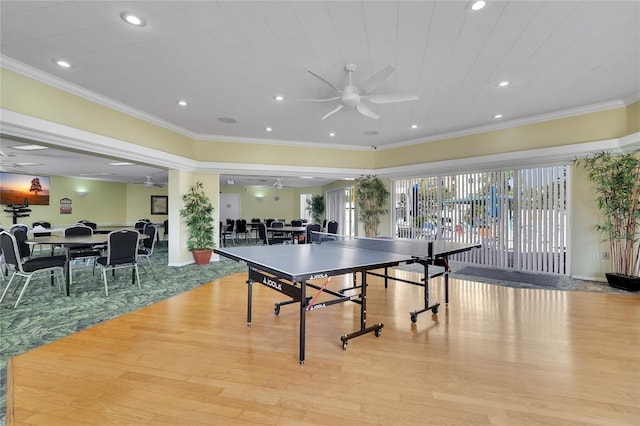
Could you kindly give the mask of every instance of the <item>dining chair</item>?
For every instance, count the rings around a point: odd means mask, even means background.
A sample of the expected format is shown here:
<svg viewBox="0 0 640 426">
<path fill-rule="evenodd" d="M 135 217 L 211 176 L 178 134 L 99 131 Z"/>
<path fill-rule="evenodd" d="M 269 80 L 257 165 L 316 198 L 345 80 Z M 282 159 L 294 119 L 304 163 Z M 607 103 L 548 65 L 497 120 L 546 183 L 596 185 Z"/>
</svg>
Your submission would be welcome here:
<svg viewBox="0 0 640 426">
<path fill-rule="evenodd" d="M 284 222 L 277 219 L 271 223 L 271 228 L 283 228 L 284 226 Z M 272 237 L 275 238 L 281 238 L 285 236 L 283 232 L 273 231 L 272 229 Z"/>
<path fill-rule="evenodd" d="M 144 262 L 141 260 L 146 260 L 146 261 L 154 276 L 157 280 L 157 277 L 153 268 L 150 258 L 153 253 L 155 246 L 157 238 L 158 230 L 156 226 L 152 224 L 148 224 L 145 228 L 145 234 L 149 237 L 144 239 L 143 239 L 137 253 L 137 257 L 140 261 L 141 266 L 145 269 Z"/>
<path fill-rule="evenodd" d="M 30 258 L 31 254 L 31 249 L 27 243 L 28 237 L 27 233 L 23 227 L 10 227 L 9 233 L 15 237 L 17 244 L 18 248 L 18 252 L 21 259 L 26 260 Z"/>
<path fill-rule="evenodd" d="M 234 231 L 234 238 L 237 239 L 240 234 L 243 234 L 246 242 L 248 233 L 247 222 L 245 219 L 236 219 L 234 226 L 235 226 Z"/>
<path fill-rule="evenodd" d="M 85 225 L 89 227 L 94 231 L 97 229 L 97 223 L 87 220 L 81 220 L 77 222 Z"/>
<path fill-rule="evenodd" d="M 338 232 L 339 223 L 336 221 L 332 220 L 327 222 L 327 226 L 326 231 L 327 235 L 325 235 L 320 238 L 321 242 L 328 241 L 332 241 L 336 239 L 337 238 L 332 236 L 328 234 L 331 234 L 336 235 Z"/>
<path fill-rule="evenodd" d="M 167 241 L 167 240 L 169 233 L 169 221 L 167 218 L 163 223 L 163 235 L 162 237 L 163 241 Z"/>
<path fill-rule="evenodd" d="M 69 266 L 69 284 L 71 285 L 73 278 L 73 267 L 72 267 L 76 260 L 92 261 L 95 270 L 95 263 L 97 258 L 101 256 L 101 250 L 95 247 L 91 244 L 77 244 L 79 245 L 74 245 L 68 248 L 69 258 L 70 263 Z M 93 235 L 93 229 L 85 224 L 78 223 L 64 229 L 63 233 L 65 237 L 72 236 L 89 236 Z"/>
<path fill-rule="evenodd" d="M 108 292 L 107 271 L 115 271 L 119 269 L 132 269 L 134 284 L 136 280 L 139 290 L 141 287 L 137 262 L 138 248 L 140 233 L 136 230 L 123 229 L 121 230 L 113 231 L 108 234 L 107 251 L 107 255 L 97 258 L 96 263 L 96 267 L 101 270 L 105 289 L 105 295 L 108 296 Z M 122 274 L 126 279 L 126 275 Z"/>
<path fill-rule="evenodd" d="M 137 231 L 141 234 L 143 235 L 145 227 L 149 223 L 143 220 L 139 220 L 137 221 L 136 221 L 134 226 Z"/>
<path fill-rule="evenodd" d="M 307 225 L 306 234 L 306 243 L 320 242 L 320 234 L 319 234 L 322 230 L 322 226 L 319 224 L 313 223 Z"/>
<path fill-rule="evenodd" d="M 287 239 L 280 237 L 275 237 L 269 238 L 266 227 L 266 223 L 258 223 L 258 231 L 259 237 L 263 244 L 264 245 L 283 244 Z"/>
<path fill-rule="evenodd" d="M 306 232 L 302 231 L 301 233 L 297 231 L 292 233 L 292 239 L 298 243 L 303 243 L 305 242 Z M 294 227 L 302 227 L 303 223 L 302 219 L 293 219 L 291 222 L 291 226 Z"/>
<path fill-rule="evenodd" d="M 27 278 L 13 308 L 17 308 L 29 285 L 33 277 L 39 273 L 48 273 L 51 277 L 53 282 L 53 277 L 57 278 L 59 289 L 62 290 L 62 283 L 64 279 L 64 267 L 66 260 L 65 256 L 43 256 L 23 261 L 15 235 L 3 230 L 0 234 L 0 244 L 4 258 L 5 263 L 9 266 L 13 266 L 13 273 L 0 298 L 0 304 L 3 301 L 9 289 L 16 278 Z"/>
</svg>

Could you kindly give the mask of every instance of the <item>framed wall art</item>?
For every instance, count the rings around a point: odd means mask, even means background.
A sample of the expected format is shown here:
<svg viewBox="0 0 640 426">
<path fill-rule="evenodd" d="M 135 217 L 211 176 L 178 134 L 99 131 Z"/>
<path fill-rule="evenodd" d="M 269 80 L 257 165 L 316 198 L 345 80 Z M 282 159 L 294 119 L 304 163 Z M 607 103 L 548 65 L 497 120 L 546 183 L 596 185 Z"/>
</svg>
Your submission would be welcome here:
<svg viewBox="0 0 640 426">
<path fill-rule="evenodd" d="M 151 195 L 151 209 L 150 214 L 155 215 L 168 215 L 168 196 L 157 196 Z"/>
</svg>

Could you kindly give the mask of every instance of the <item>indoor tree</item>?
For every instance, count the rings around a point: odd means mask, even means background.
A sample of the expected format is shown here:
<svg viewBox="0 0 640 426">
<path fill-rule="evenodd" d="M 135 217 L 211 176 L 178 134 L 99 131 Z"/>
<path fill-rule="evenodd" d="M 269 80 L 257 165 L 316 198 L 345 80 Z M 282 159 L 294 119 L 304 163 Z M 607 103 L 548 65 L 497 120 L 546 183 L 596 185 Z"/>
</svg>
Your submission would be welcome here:
<svg viewBox="0 0 640 426">
<path fill-rule="evenodd" d="M 376 175 L 364 175 L 355 180 L 355 194 L 358 206 L 359 218 L 363 225 L 366 237 L 376 237 L 378 233 L 378 228 L 381 216 L 389 212 L 387 202 L 390 195 L 389 191 L 382 181 Z"/>
</svg>

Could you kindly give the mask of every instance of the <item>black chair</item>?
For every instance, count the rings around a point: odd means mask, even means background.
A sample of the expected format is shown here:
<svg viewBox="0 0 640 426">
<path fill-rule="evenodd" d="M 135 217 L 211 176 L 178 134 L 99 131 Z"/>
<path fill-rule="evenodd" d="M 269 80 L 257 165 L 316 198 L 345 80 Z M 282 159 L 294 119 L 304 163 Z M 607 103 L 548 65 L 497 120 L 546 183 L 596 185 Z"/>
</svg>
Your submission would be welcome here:
<svg viewBox="0 0 640 426">
<path fill-rule="evenodd" d="M 240 234 L 244 234 L 245 241 L 246 243 L 248 233 L 247 222 L 245 219 L 238 219 L 235 221 L 234 238 L 236 238 L 237 239 Z"/>
<path fill-rule="evenodd" d="M 272 238 L 275 238 L 280 239 L 285 237 L 285 236 L 284 232 L 282 232 L 274 231 L 273 228 L 283 228 L 284 226 L 284 222 L 279 220 L 280 219 L 275 219 L 271 224 L 271 229 L 272 227 L 271 234 Z"/>
<path fill-rule="evenodd" d="M 250 224 L 250 231 L 251 233 L 255 232 L 256 237 L 256 241 L 257 241 L 259 237 L 258 232 L 258 224 L 262 222 L 260 218 L 252 218 Z"/>
<path fill-rule="evenodd" d="M 221 221 L 221 236 L 226 247 L 226 240 L 227 242 L 230 238 L 235 245 L 235 221 L 232 219 L 226 219 L 226 224 L 223 228 L 223 224 Z"/>
<path fill-rule="evenodd" d="M 323 221 L 322 225 L 322 229 L 325 233 L 327 229 L 327 221 L 326 217 Z"/>
<path fill-rule="evenodd" d="M 68 248 L 70 264 L 69 267 L 69 283 L 71 286 L 72 280 L 72 266 L 75 260 L 92 260 L 95 268 L 96 259 L 101 256 L 101 250 L 95 247 L 91 244 L 79 244 Z M 78 223 L 64 229 L 64 236 L 88 236 L 93 235 L 93 229 L 87 225 Z"/>
<path fill-rule="evenodd" d="M 162 237 L 164 241 L 166 241 L 168 237 L 169 233 L 169 223 L 168 219 L 166 220 L 164 220 L 163 227 L 163 235 Z"/>
<path fill-rule="evenodd" d="M 152 224 L 148 224 L 145 228 L 145 234 L 149 237 L 141 241 L 141 246 L 138 250 L 137 254 L 137 258 L 146 260 L 155 278 L 157 279 L 156 275 L 151 262 L 150 257 L 153 253 L 157 237 L 158 232 L 157 227 Z M 144 267 L 144 262 L 141 261 L 140 264 Z"/>
<path fill-rule="evenodd" d="M 77 223 L 79 223 L 83 224 L 89 227 L 94 231 L 97 229 L 97 223 L 90 221 L 86 220 L 82 220 Z"/>
<path fill-rule="evenodd" d="M 277 219 L 269 218 L 265 220 L 266 226 L 267 228 L 271 227 L 272 223 Z"/>
<path fill-rule="evenodd" d="M 338 222 L 332 220 L 327 223 L 326 233 L 328 234 L 332 234 L 336 235 L 338 232 Z M 336 239 L 335 237 L 329 235 L 325 235 L 321 237 L 321 241 L 332 241 Z"/>
<path fill-rule="evenodd" d="M 279 237 L 275 237 L 269 238 L 268 235 L 265 222 L 258 224 L 258 231 L 259 237 L 263 244 L 264 245 L 282 244 L 289 239 Z"/>
<path fill-rule="evenodd" d="M 31 256 L 31 250 L 29 246 L 26 242 L 28 238 L 27 230 L 26 232 L 23 226 L 11 226 L 9 233 L 15 237 L 16 243 L 18 247 L 18 253 L 21 259 L 26 260 Z"/>
<path fill-rule="evenodd" d="M 137 279 L 138 288 L 141 288 L 137 264 L 138 246 L 140 234 L 137 230 L 132 230 L 125 229 L 110 232 L 108 236 L 107 251 L 107 256 L 98 257 L 96 265 L 102 272 L 105 289 L 105 295 L 108 296 L 107 270 L 110 270 L 114 272 L 119 269 L 131 268 L 133 273 L 134 283 Z"/>
<path fill-rule="evenodd" d="M 0 245 L 6 264 L 13 266 L 14 271 L 4 291 L 0 297 L 0 304 L 3 300 L 16 277 L 23 277 L 27 278 L 24 284 L 16 302 L 14 308 L 18 306 L 33 277 L 38 273 L 48 273 L 53 278 L 55 276 L 58 282 L 59 289 L 62 290 L 62 283 L 64 279 L 64 274 L 65 256 L 53 256 L 39 257 L 29 260 L 23 261 L 19 252 L 19 248 L 15 236 L 5 230 L 0 233 Z"/>
<path fill-rule="evenodd" d="M 322 228 L 320 224 L 318 224 L 312 223 L 314 224 L 309 224 L 307 225 L 306 236 L 306 243 L 320 242 L 320 234 L 316 234 L 318 233 L 322 231 Z"/>
<path fill-rule="evenodd" d="M 337 234 L 338 232 L 338 222 L 332 220 L 327 223 L 327 233 L 332 234 Z"/>
<path fill-rule="evenodd" d="M 297 231 L 292 233 L 292 239 L 298 243 L 304 243 L 306 238 L 306 233 L 304 232 L 299 232 Z M 302 227 L 303 223 L 302 219 L 296 219 L 291 221 L 291 226 L 294 227 Z"/>
<path fill-rule="evenodd" d="M 135 222 L 134 228 L 141 234 L 143 235 L 145 227 L 149 223 L 143 220 L 139 220 Z"/>
</svg>

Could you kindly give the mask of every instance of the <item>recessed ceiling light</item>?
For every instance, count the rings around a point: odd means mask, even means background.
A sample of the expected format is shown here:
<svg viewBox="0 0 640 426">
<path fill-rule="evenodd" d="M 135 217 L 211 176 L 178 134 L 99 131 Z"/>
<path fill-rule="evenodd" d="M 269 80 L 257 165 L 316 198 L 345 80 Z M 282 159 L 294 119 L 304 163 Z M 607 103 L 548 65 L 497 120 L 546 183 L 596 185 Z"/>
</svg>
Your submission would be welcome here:
<svg viewBox="0 0 640 426">
<path fill-rule="evenodd" d="M 501 114 L 496 114 L 495 113 L 494 118 L 498 119 L 503 117 L 503 115 Z"/>
<path fill-rule="evenodd" d="M 128 162 L 109 162 L 108 165 L 115 166 L 132 166 L 135 164 Z"/>
<path fill-rule="evenodd" d="M 267 127 L 264 129 L 268 132 L 271 132 L 273 129 L 271 127 Z"/>
<path fill-rule="evenodd" d="M 300 176 L 301 179 L 313 179 L 313 176 Z"/>
<path fill-rule="evenodd" d="M 28 151 L 39 150 L 44 150 L 49 149 L 48 147 L 32 144 L 29 145 L 15 146 L 10 147 L 13 149 Z"/>
<path fill-rule="evenodd" d="M 505 87 L 509 85 L 510 84 L 509 81 L 502 81 L 497 84 L 498 87 Z"/>
<path fill-rule="evenodd" d="M 145 19 L 134 14 L 129 12 L 122 12 L 120 15 L 121 19 L 122 19 L 129 24 L 136 26 L 141 27 L 146 25 L 146 21 Z"/>
<path fill-rule="evenodd" d="M 72 65 L 68 62 L 64 60 L 58 59 L 59 60 L 54 60 L 55 64 L 62 68 L 70 68 L 71 66 Z"/>
<path fill-rule="evenodd" d="M 417 129 L 418 127 L 418 125 L 417 124 L 413 124 L 409 127 L 412 129 Z"/>
<path fill-rule="evenodd" d="M 226 117 L 221 117 L 217 119 L 219 120 L 217 121 L 227 124 L 232 124 L 236 123 L 236 120 L 232 118 Z"/>
<path fill-rule="evenodd" d="M 366 131 L 362 133 L 367 136 L 371 136 L 378 135 L 379 132 L 377 131 L 369 130 L 371 131 Z"/>
<path fill-rule="evenodd" d="M 335 133 L 334 132 L 330 132 L 329 135 L 331 137 L 335 137 Z"/>
<path fill-rule="evenodd" d="M 230 179 L 229 179 L 226 181 L 228 185 L 234 185 L 235 183 L 235 181 Z"/>
<path fill-rule="evenodd" d="M 179 100 L 178 99 L 177 104 L 182 107 L 186 107 L 188 105 L 187 101 L 183 100 Z"/>
<path fill-rule="evenodd" d="M 273 97 L 274 100 L 279 101 L 283 101 L 284 99 L 284 97 L 280 95 L 277 95 Z"/>
<path fill-rule="evenodd" d="M 486 5 L 486 1 L 482 0 L 476 0 L 469 2 L 466 7 L 468 12 L 475 12 L 479 11 L 485 7 Z"/>
</svg>

